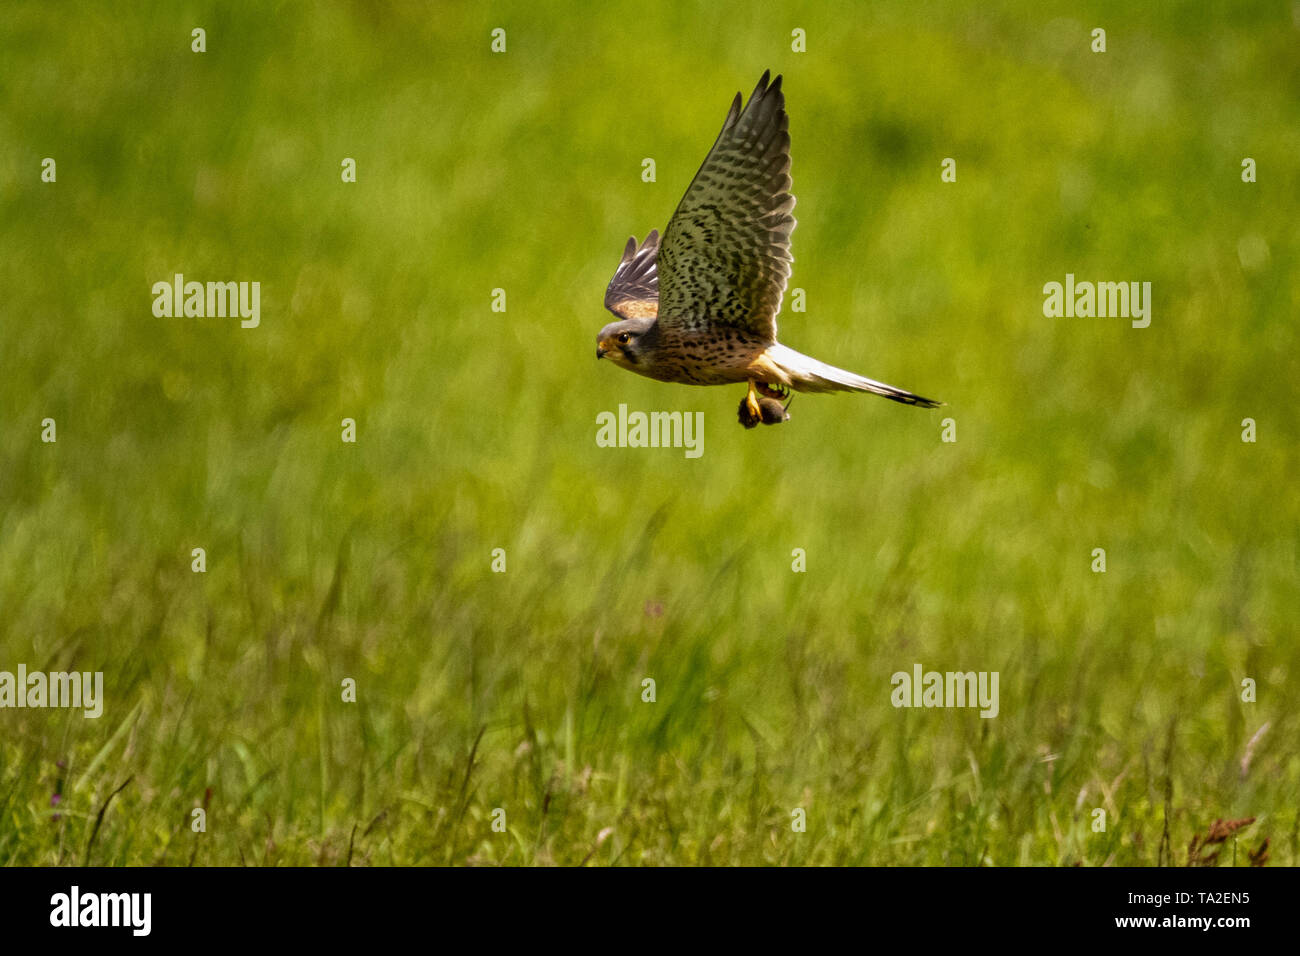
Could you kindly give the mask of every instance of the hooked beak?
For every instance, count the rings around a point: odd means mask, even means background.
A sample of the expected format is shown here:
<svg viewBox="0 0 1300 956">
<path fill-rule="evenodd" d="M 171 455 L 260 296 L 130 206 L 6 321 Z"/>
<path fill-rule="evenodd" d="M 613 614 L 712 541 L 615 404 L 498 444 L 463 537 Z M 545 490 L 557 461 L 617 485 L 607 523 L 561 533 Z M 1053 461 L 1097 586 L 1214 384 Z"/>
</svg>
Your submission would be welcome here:
<svg viewBox="0 0 1300 956">
<path fill-rule="evenodd" d="M 603 358 L 608 350 L 603 346 L 598 344 L 596 351 L 596 357 L 598 360 Z"/>
</svg>

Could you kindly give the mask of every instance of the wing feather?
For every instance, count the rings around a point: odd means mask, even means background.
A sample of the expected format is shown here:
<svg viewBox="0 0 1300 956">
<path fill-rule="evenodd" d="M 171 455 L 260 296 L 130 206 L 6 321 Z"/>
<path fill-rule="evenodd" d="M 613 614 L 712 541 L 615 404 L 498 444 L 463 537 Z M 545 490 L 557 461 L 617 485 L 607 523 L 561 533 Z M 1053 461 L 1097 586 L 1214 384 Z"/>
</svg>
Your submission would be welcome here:
<svg viewBox="0 0 1300 956">
<path fill-rule="evenodd" d="M 629 238 L 621 261 L 607 288 L 604 302 L 607 309 L 624 319 L 641 318 L 653 318 L 657 315 L 659 294 L 657 264 L 657 255 L 660 237 L 657 230 L 652 230 L 639 247 L 635 238 Z"/>
<path fill-rule="evenodd" d="M 738 93 L 719 135 L 665 230 L 659 254 L 663 279 L 659 324 L 695 331 L 717 325 L 730 326 L 768 340 L 776 340 L 776 319 L 791 270 L 790 238 L 793 227 L 788 121 L 779 74 L 769 85 L 769 71 L 764 73 L 743 111 Z"/>
</svg>

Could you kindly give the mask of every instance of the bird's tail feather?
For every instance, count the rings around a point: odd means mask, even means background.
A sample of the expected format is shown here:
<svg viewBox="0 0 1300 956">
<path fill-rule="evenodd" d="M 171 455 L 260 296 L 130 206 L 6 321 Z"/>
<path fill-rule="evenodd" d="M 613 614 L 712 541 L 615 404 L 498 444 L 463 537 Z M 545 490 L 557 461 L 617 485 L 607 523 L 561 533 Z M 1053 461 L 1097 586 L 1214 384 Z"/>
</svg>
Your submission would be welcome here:
<svg viewBox="0 0 1300 956">
<path fill-rule="evenodd" d="M 923 397 L 899 388 L 863 377 L 852 372 L 832 366 L 780 344 L 776 344 L 768 349 L 766 357 L 788 377 L 790 387 L 804 392 L 852 391 L 873 393 L 901 403 L 928 408 L 938 407 L 944 403 Z"/>
</svg>

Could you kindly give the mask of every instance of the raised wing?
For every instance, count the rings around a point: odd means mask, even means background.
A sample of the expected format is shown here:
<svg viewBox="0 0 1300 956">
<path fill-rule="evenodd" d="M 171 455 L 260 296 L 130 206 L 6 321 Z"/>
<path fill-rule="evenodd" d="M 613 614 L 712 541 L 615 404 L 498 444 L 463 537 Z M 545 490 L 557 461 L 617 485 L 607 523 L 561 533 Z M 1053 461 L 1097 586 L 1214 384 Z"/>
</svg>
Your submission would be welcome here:
<svg viewBox="0 0 1300 956">
<path fill-rule="evenodd" d="M 638 248 L 635 238 L 629 238 L 621 261 L 607 289 L 604 302 L 607 309 L 623 318 L 653 318 L 657 315 L 659 294 L 656 262 L 659 245 L 659 233 L 653 229 Z"/>
<path fill-rule="evenodd" d="M 663 283 L 659 313 L 660 325 L 696 330 L 720 325 L 734 327 L 771 341 L 776 337 L 776 318 L 791 270 L 790 236 L 793 229 L 788 124 L 779 74 L 770 84 L 766 70 L 742 112 L 738 93 L 718 137 L 667 226 L 659 254 Z"/>
</svg>

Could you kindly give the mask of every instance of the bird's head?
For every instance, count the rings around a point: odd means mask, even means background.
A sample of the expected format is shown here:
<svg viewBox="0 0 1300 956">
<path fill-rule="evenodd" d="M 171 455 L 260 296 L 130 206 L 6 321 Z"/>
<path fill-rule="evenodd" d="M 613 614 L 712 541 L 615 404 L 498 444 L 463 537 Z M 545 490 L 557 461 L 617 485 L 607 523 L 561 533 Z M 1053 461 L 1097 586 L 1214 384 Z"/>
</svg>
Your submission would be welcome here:
<svg viewBox="0 0 1300 956">
<path fill-rule="evenodd" d="M 645 335 L 655 323 L 652 317 L 642 319 L 626 319 L 608 324 L 598 333 L 596 354 L 598 359 L 608 358 L 615 363 L 626 368 L 634 366 L 644 357 Z"/>
</svg>

